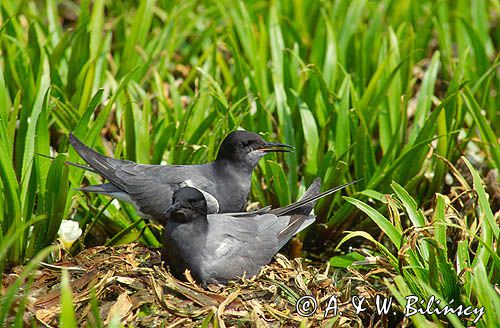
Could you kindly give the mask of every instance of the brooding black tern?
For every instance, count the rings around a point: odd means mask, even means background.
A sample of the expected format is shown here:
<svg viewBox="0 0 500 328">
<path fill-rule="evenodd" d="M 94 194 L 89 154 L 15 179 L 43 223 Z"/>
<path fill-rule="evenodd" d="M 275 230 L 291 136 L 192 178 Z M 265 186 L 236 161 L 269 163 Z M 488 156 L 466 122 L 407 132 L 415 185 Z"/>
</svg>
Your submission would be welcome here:
<svg viewBox="0 0 500 328">
<path fill-rule="evenodd" d="M 210 283 L 217 284 L 225 284 L 230 280 L 257 275 L 262 267 L 270 262 L 272 258 L 293 236 L 307 227 L 315 221 L 315 215 L 311 213 L 315 204 L 316 200 L 336 192 L 357 181 L 351 182 L 319 194 L 321 182 L 318 177 L 312 184 L 301 199 L 295 203 L 284 207 L 270 210 L 268 206 L 262 210 L 246 213 L 207 214 L 207 203 L 202 193 L 196 189 L 188 187 L 180 188 L 174 192 L 171 206 L 164 212 L 168 219 L 164 220 L 165 224 L 162 253 L 162 258 L 169 267 L 172 274 L 179 279 L 183 279 L 185 270 L 189 269 L 193 277 L 204 286 Z"/>
<path fill-rule="evenodd" d="M 88 169 L 96 172 L 109 181 L 109 183 L 78 188 L 79 191 L 100 193 L 133 204 L 141 217 L 156 219 L 163 217 L 164 212 L 171 204 L 173 192 L 182 187 L 190 186 L 200 190 L 206 199 L 208 213 L 229 212 L 235 212 L 243 210 L 249 194 L 251 185 L 251 175 L 253 170 L 264 155 L 271 152 L 289 152 L 293 147 L 286 144 L 267 142 L 256 133 L 238 130 L 227 135 L 220 146 L 216 160 L 208 164 L 194 165 L 148 165 L 140 164 L 130 161 L 111 158 L 103 155 L 86 146 L 72 134 L 69 135 L 69 140 L 74 149 L 85 161 L 89 165 Z M 84 166 L 76 164 L 79 168 Z"/>
</svg>

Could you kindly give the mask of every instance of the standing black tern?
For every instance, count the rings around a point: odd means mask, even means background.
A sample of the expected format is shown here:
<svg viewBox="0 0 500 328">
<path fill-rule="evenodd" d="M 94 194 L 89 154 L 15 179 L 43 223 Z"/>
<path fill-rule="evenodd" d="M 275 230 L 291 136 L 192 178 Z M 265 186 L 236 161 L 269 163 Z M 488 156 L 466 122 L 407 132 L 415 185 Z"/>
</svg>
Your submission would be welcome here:
<svg viewBox="0 0 500 328">
<path fill-rule="evenodd" d="M 179 279 L 183 279 L 184 270 L 189 269 L 193 277 L 204 286 L 209 283 L 220 284 L 225 284 L 230 280 L 257 275 L 262 267 L 270 262 L 273 256 L 296 234 L 304 229 L 315 221 L 315 215 L 311 213 L 317 200 L 344 188 L 357 181 L 351 182 L 319 194 L 321 182 L 318 177 L 299 201 L 288 206 L 270 210 L 268 206 L 262 210 L 246 213 L 207 214 L 207 203 L 202 193 L 193 188 L 183 187 L 174 192 L 171 206 L 167 209 L 165 214 L 168 218 L 165 224 L 162 253 L 162 257 L 169 267 L 173 275 Z"/>
<path fill-rule="evenodd" d="M 294 147 L 284 144 L 267 142 L 256 133 L 237 130 L 227 135 L 220 146 L 216 160 L 208 164 L 196 165 L 148 165 L 140 164 L 130 161 L 111 158 L 103 155 L 86 146 L 72 134 L 69 135 L 69 140 L 74 149 L 85 161 L 89 165 L 88 169 L 97 172 L 110 182 L 108 183 L 93 185 L 77 189 L 81 191 L 100 193 L 131 203 L 142 217 L 156 219 L 160 218 L 171 203 L 173 192 L 182 187 L 193 187 L 201 191 L 206 199 L 208 209 L 208 213 L 229 212 L 242 211 L 249 195 L 251 184 L 251 175 L 253 170 L 264 155 L 270 152 L 288 152 Z M 79 168 L 83 166 L 76 164 Z"/>
</svg>

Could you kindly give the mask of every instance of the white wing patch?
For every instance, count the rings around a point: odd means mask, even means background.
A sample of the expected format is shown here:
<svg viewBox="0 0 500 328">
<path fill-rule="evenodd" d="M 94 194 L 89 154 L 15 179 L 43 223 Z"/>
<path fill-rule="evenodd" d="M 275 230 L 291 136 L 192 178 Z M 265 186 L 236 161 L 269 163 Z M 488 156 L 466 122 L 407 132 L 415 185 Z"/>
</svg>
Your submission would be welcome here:
<svg viewBox="0 0 500 328">
<path fill-rule="evenodd" d="M 220 244 L 215 251 L 214 254 L 215 257 L 221 257 L 225 255 L 229 251 L 230 247 L 230 242 L 224 241 L 226 242 L 221 242 Z"/>
<path fill-rule="evenodd" d="M 200 191 L 204 196 L 207 202 L 208 214 L 212 214 L 220 212 L 219 211 L 219 204 L 216 198 L 211 194 L 201 189 L 197 188 L 193 181 L 189 179 L 180 183 L 179 187 L 192 187 Z"/>
</svg>

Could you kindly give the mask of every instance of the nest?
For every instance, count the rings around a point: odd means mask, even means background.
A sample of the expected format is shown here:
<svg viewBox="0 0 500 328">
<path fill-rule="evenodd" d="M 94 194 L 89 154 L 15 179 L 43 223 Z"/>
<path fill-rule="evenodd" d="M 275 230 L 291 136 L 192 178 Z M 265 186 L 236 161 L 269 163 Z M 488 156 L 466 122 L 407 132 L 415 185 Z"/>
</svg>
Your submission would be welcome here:
<svg viewBox="0 0 500 328">
<path fill-rule="evenodd" d="M 36 271 L 31 283 L 26 283 L 20 290 L 28 295 L 24 320 L 28 325 L 34 321 L 47 327 L 57 327 L 60 311 L 60 285 L 62 268 L 66 268 L 69 273 L 76 317 L 80 325 L 95 321 L 92 301 L 97 301 L 100 319 L 106 324 L 117 318 L 122 323 L 137 327 L 167 326 L 192 327 L 204 324 L 211 326 L 297 326 L 301 324 L 308 326 L 385 326 L 396 318 L 391 311 L 391 316 L 378 315 L 374 309 L 376 296 L 387 296 L 385 285 L 380 285 L 380 275 L 393 276 L 387 270 L 379 268 L 364 275 L 352 269 L 334 269 L 325 264 L 314 264 L 301 259 L 288 260 L 285 256 L 278 254 L 270 265 L 264 267 L 258 277 L 236 281 L 226 286 L 210 285 L 208 289 L 203 289 L 191 279 L 186 271 L 187 282 L 177 280 L 164 267 L 158 250 L 150 249 L 137 243 L 113 247 L 98 247 L 87 249 L 73 257 L 67 256 L 59 262 Z M 310 295 L 318 307 L 314 313 L 304 313 L 309 307 L 302 308 L 302 316 L 296 311 L 297 300 L 306 295 Z M 352 305 L 352 296 L 366 299 L 365 310 L 358 313 Z M 325 318 L 325 311 L 333 297 L 337 302 L 337 312 L 329 310 Z M 16 273 L 3 277 L 4 289 L 15 279 Z"/>
</svg>

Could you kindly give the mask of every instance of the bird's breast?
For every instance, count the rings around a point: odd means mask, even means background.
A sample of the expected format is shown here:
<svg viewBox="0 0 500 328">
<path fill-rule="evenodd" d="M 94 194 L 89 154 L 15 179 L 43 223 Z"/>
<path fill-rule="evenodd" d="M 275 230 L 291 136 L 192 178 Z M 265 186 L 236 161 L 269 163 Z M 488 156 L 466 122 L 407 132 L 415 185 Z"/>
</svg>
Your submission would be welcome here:
<svg viewBox="0 0 500 328">
<path fill-rule="evenodd" d="M 243 210 L 250 192 L 251 182 L 251 172 L 240 168 L 232 164 L 226 163 L 219 164 L 213 167 L 214 171 L 214 179 L 217 180 L 215 196 L 219 204 L 219 212 L 223 213 L 228 212 L 238 212 Z"/>
<path fill-rule="evenodd" d="M 219 212 L 223 213 L 232 212 L 238 212 L 244 210 L 244 208 L 250 192 L 250 181 L 246 182 L 235 183 L 230 185 L 225 186 L 220 190 L 218 194 L 219 208 Z"/>
</svg>

